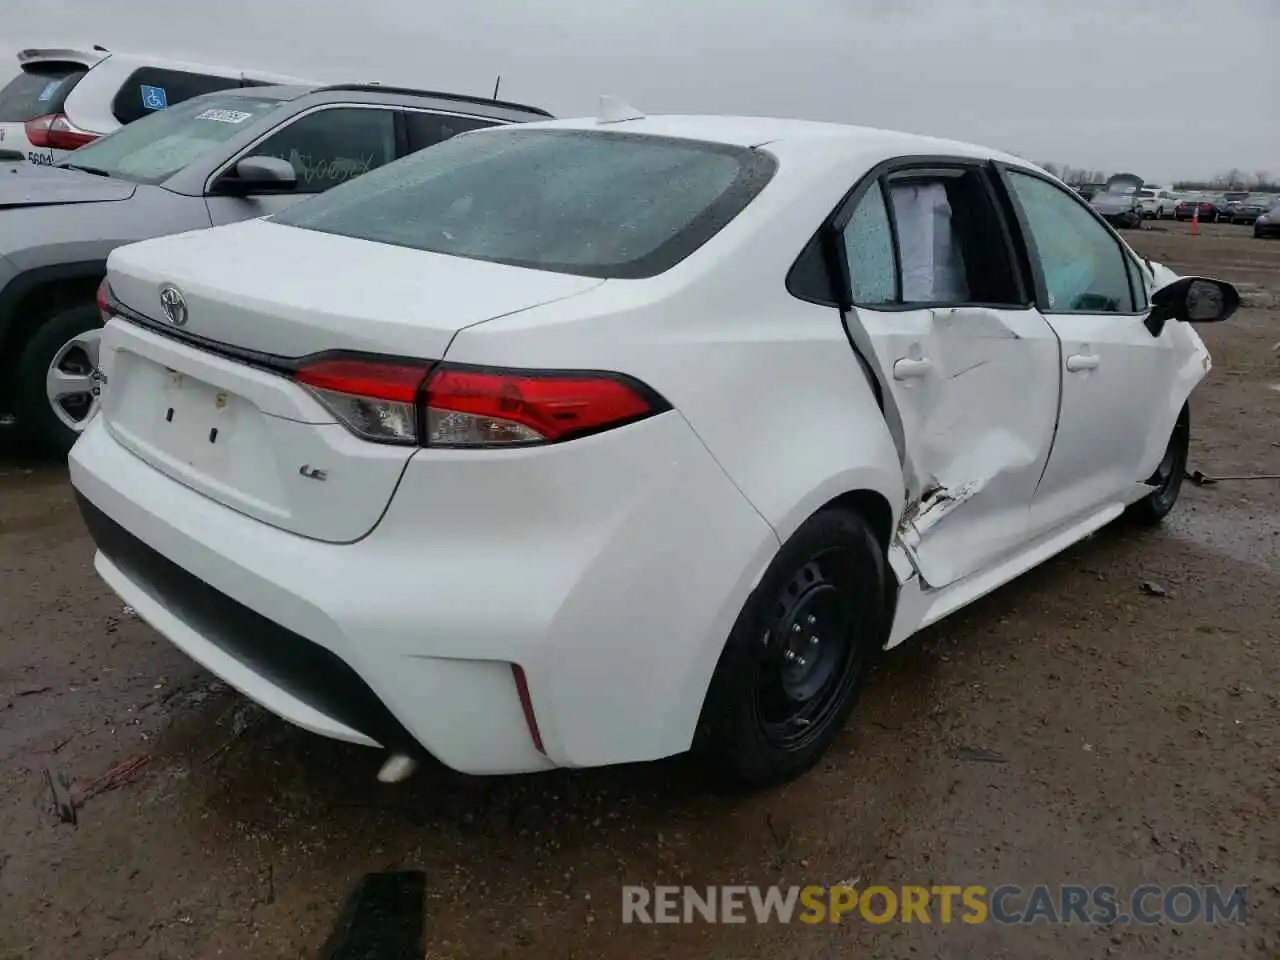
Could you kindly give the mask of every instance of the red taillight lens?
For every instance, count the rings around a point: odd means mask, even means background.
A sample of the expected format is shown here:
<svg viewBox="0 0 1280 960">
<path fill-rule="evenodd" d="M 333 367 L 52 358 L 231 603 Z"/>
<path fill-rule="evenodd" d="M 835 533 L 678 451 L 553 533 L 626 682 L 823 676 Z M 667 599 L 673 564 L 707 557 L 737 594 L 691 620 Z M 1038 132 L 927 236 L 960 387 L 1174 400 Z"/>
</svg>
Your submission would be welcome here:
<svg viewBox="0 0 1280 960">
<path fill-rule="evenodd" d="M 423 363 L 368 361 L 352 359 L 335 359 L 316 362 L 297 372 L 294 379 L 308 388 L 350 431 L 367 440 L 386 443 L 415 444 L 418 440 L 417 402 L 420 390 L 429 370 L 429 364 Z"/>
<path fill-rule="evenodd" d="M 653 404 L 639 389 L 621 378 L 602 374 L 546 374 L 534 372 L 513 372 L 444 366 L 436 370 L 426 384 L 428 446 L 468 447 L 553 442 L 628 423 L 655 412 Z"/>
<path fill-rule="evenodd" d="M 33 147 L 51 149 L 74 150 L 97 139 L 97 135 L 80 129 L 74 126 L 65 114 L 51 114 L 28 120 L 24 126 L 27 138 Z"/>
<path fill-rule="evenodd" d="M 104 278 L 97 289 L 96 298 L 96 304 L 101 316 L 104 325 L 112 318 L 112 306 L 114 299 L 107 279 Z"/>
<path fill-rule="evenodd" d="M 546 752 L 534 710 L 526 676 L 522 667 L 512 663 L 512 672 L 521 706 L 530 735 L 536 750 L 545 756 Z"/>
<path fill-rule="evenodd" d="M 294 375 L 352 432 L 369 441 L 455 448 L 495 447 L 556 442 L 626 424 L 666 409 L 665 402 L 639 383 L 619 375 L 590 372 L 513 371 L 412 361 L 346 358 L 322 360 L 306 365 Z"/>
</svg>

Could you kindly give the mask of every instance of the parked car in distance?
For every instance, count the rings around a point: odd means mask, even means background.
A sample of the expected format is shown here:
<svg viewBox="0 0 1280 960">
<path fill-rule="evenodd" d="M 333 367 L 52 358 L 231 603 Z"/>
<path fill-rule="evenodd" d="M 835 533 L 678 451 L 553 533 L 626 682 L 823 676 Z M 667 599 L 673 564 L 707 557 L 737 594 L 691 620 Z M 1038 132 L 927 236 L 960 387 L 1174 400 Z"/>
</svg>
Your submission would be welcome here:
<svg viewBox="0 0 1280 960">
<path fill-rule="evenodd" d="M 1011 154 L 915 135 L 794 120 L 708 116 L 652 117 L 610 101 L 595 118 L 473 131 L 266 218 L 115 249 L 101 290 L 103 406 L 70 453 L 70 473 L 107 585 L 179 648 L 268 709 L 313 732 L 390 751 L 381 777 L 399 779 L 424 752 L 460 772 L 494 774 L 650 760 L 694 749 L 733 780 L 755 785 L 793 778 L 818 760 L 844 725 L 875 656 L 1123 515 L 1154 524 L 1175 506 L 1191 433 L 1187 399 L 1211 362 L 1189 322 L 1225 320 L 1240 301 L 1230 284 L 1172 274 L 1137 255 L 1083 200 L 1057 180 Z"/>
<path fill-rule="evenodd" d="M 1173 193 L 1169 190 L 1143 187 L 1138 191 L 1138 195 L 1142 216 L 1145 218 L 1158 220 L 1173 216 L 1177 201 Z"/>
<path fill-rule="evenodd" d="M 102 321 L 93 301 L 110 251 L 123 243 L 263 216 L 455 134 L 480 127 L 546 118 L 549 114 L 534 107 L 451 94 L 354 84 L 323 87 L 260 87 L 226 90 L 193 98 L 131 124 L 79 150 L 58 167 L 0 163 L 0 411 L 33 441 L 65 453 L 98 406 L 97 345 Z"/>
<path fill-rule="evenodd" d="M 65 48 L 27 49 L 18 53 L 19 73 L 0 90 L 0 150 L 16 153 L 31 163 L 51 166 L 65 159 L 69 152 L 142 117 L 204 93 L 230 88 L 309 82 L 298 78 L 254 70 L 181 62 L 160 57 L 112 52 L 99 45 L 87 50 Z"/>
<path fill-rule="evenodd" d="M 1228 209 L 1227 214 L 1230 222 L 1238 224 L 1253 224 L 1259 216 L 1266 212 L 1270 204 L 1267 198 L 1247 194 L 1245 197 L 1234 202 Z"/>
<path fill-rule="evenodd" d="M 1176 221 L 1189 221 L 1196 217 L 1198 210 L 1198 218 L 1200 222 L 1216 222 L 1219 217 L 1220 208 L 1218 204 L 1208 199 L 1187 198 L 1182 200 L 1176 205 L 1174 214 Z"/>
<path fill-rule="evenodd" d="M 1280 237 L 1280 200 L 1276 200 L 1269 209 L 1255 219 L 1254 224 L 1253 237 L 1258 238 Z"/>
<path fill-rule="evenodd" d="M 1125 228 L 1140 228 L 1144 215 L 1138 190 L 1113 189 L 1100 191 L 1094 194 L 1089 202 L 1096 212 L 1114 226 Z"/>
</svg>

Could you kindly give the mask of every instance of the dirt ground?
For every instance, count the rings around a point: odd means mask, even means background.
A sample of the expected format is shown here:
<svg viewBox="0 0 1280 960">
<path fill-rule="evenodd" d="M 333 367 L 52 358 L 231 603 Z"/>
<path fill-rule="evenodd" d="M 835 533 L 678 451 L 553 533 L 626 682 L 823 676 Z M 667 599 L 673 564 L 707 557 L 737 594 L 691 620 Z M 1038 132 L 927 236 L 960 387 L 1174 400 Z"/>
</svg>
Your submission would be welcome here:
<svg viewBox="0 0 1280 960">
<path fill-rule="evenodd" d="M 1253 480 L 1184 488 L 1184 499 L 1162 531 L 1106 530 L 888 655 L 828 762 L 795 785 L 745 798 L 713 793 L 686 762 L 489 781 L 426 770 L 398 788 L 376 783 L 377 754 L 296 731 L 228 692 L 130 614 L 93 574 L 91 544 L 74 509 L 64 469 L 9 452 L 0 456 L 0 958 L 316 958 L 347 895 L 368 872 L 424 871 L 427 955 L 434 958 L 810 960 L 863 957 L 1087 958 L 1104 957 L 1280 958 L 1280 482 Z M 1125 892 L 1142 883 L 1248 886 L 1247 925 L 920 925 L 623 925 L 621 884 L 833 883 L 877 884 L 1113 884 Z M 1216 367 L 1193 401 L 1192 469 L 1219 476 L 1280 472 L 1280 243 L 1255 241 L 1246 227 L 1206 226 L 1192 239 L 1185 224 L 1161 223 L 1131 234 L 1136 247 L 1176 268 L 1239 282 L 1247 305 L 1230 324 L 1202 329 Z M 74 826 L 55 817 L 46 767 L 88 792 Z M 123 777 L 94 780 L 140 757 Z"/>
</svg>

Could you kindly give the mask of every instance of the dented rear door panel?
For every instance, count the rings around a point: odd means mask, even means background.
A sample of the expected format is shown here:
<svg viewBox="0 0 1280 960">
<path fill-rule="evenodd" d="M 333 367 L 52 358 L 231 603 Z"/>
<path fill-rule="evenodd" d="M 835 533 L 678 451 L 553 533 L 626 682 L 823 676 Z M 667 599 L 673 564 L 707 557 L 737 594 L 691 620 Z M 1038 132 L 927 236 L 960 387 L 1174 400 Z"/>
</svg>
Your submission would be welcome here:
<svg viewBox="0 0 1280 960">
<path fill-rule="evenodd" d="M 1030 503 L 1049 456 L 1059 407 L 1059 347 L 1053 330 L 1036 310 L 965 306 L 899 310 L 854 309 L 847 318 L 851 336 L 877 365 L 885 392 L 885 413 L 903 461 L 908 506 L 899 525 L 898 537 L 924 583 L 938 589 L 994 563 L 1017 548 L 1028 534 Z"/>
</svg>

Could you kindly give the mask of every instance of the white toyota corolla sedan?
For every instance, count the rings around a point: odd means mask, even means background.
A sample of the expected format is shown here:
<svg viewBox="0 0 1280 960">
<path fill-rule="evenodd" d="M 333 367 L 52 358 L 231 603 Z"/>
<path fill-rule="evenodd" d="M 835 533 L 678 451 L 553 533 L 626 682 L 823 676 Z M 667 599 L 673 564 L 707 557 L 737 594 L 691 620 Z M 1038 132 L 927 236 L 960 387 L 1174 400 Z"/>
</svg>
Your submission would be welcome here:
<svg viewBox="0 0 1280 960">
<path fill-rule="evenodd" d="M 1023 160 L 976 146 L 872 129 L 764 118 L 645 117 L 614 109 L 601 118 L 469 132 L 266 219 L 127 246 L 112 253 L 101 295 L 103 408 L 71 452 L 71 474 L 105 581 L 150 624 L 213 673 L 280 716 L 319 734 L 387 750 L 384 778 L 395 779 L 426 754 L 463 773 L 494 774 L 650 760 L 695 748 L 724 773 L 751 785 L 785 780 L 815 763 L 848 718 L 873 657 L 1125 514 L 1157 522 L 1178 498 L 1189 438 L 1188 397 L 1211 363 L 1189 321 L 1225 320 L 1240 302 L 1230 284 L 1174 275 L 1134 253 L 1073 191 Z"/>
</svg>

